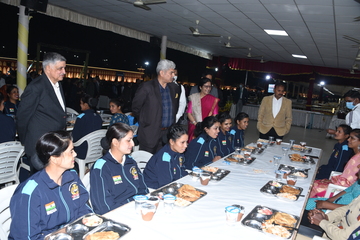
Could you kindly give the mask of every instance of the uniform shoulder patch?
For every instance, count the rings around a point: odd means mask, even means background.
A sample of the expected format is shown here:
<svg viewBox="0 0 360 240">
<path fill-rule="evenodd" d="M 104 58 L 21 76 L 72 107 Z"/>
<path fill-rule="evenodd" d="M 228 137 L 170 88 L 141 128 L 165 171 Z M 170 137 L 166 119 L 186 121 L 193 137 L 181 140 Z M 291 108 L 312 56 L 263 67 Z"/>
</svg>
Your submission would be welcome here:
<svg viewBox="0 0 360 240">
<path fill-rule="evenodd" d="M 342 150 L 344 150 L 348 151 L 348 145 L 343 145 L 342 148 Z"/>
<path fill-rule="evenodd" d="M 236 132 L 233 128 L 230 132 L 231 135 L 235 135 Z"/>
<path fill-rule="evenodd" d="M 171 161 L 171 157 L 169 153 L 165 152 L 164 152 L 162 157 L 162 161 L 169 162 Z"/>
<path fill-rule="evenodd" d="M 197 143 L 204 144 L 205 141 L 204 138 L 200 137 L 199 138 L 197 141 Z"/>
<path fill-rule="evenodd" d="M 23 195 L 24 194 L 31 195 L 33 191 L 34 191 L 38 184 L 35 180 L 29 180 L 25 185 L 22 190 Z"/>
<path fill-rule="evenodd" d="M 95 162 L 94 167 L 94 169 L 102 169 L 103 165 L 107 162 L 103 159 L 99 159 Z"/>
<path fill-rule="evenodd" d="M 77 116 L 77 118 L 81 118 L 86 114 L 82 113 L 81 114 Z"/>
</svg>

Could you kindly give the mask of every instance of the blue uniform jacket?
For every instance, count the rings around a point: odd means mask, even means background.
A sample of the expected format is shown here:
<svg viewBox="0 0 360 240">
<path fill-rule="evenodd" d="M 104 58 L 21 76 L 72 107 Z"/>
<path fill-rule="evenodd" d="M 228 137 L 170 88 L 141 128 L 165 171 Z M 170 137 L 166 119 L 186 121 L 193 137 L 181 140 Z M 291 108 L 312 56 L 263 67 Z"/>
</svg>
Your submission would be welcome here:
<svg viewBox="0 0 360 240">
<path fill-rule="evenodd" d="M 234 129 L 230 131 L 225 133 L 225 134 L 220 130 L 219 135 L 218 133 L 217 141 L 219 146 L 219 150 L 221 154 L 222 157 L 228 155 L 234 151 L 234 149 L 232 145 L 235 133 Z"/>
<path fill-rule="evenodd" d="M 187 175 L 187 173 L 185 170 L 185 166 L 183 165 L 184 161 L 184 154 L 179 153 L 172 151 L 169 144 L 166 144 L 163 148 L 159 150 L 156 154 L 151 157 L 146 166 L 144 170 L 144 178 L 147 186 L 151 188 L 156 189 Z"/>
<path fill-rule="evenodd" d="M 319 170 L 318 174 L 316 175 L 316 179 L 328 179 L 330 175 L 331 171 L 337 171 L 342 172 L 344 169 L 344 167 L 348 161 L 354 154 L 353 150 L 352 149 L 348 147 L 348 141 L 346 140 L 342 143 L 335 143 L 333 151 L 330 157 L 327 165 L 322 165 Z"/>
<path fill-rule="evenodd" d="M 13 118 L 4 114 L 0 111 L 0 143 L 11 141 L 14 141 L 15 139 L 16 131 L 16 127 L 15 122 Z"/>
<path fill-rule="evenodd" d="M 18 100 L 15 105 L 14 103 L 13 103 L 9 101 L 5 101 L 7 102 L 4 102 L 4 109 L 3 111 L 6 115 L 15 117 L 17 112 L 18 107 L 20 102 Z"/>
<path fill-rule="evenodd" d="M 72 132 L 73 141 L 75 142 L 77 141 L 86 135 L 94 131 L 101 129 L 102 125 L 102 118 L 92 109 L 88 109 L 78 116 L 75 123 L 74 128 Z M 79 146 L 74 148 L 76 153 L 77 153 L 77 158 L 84 159 L 85 159 L 87 151 L 87 146 L 88 146 L 87 142 L 85 142 Z"/>
<path fill-rule="evenodd" d="M 235 147 L 242 147 L 240 148 L 244 147 L 244 130 L 239 130 L 237 126 L 233 126 L 235 127 L 232 127 L 230 132 L 233 133 L 234 133 L 234 137 L 232 143 L 232 147 L 234 151 Z"/>
<path fill-rule="evenodd" d="M 93 211 L 88 205 L 89 195 L 83 184 L 74 170 L 68 170 L 63 173 L 62 178 L 62 185 L 60 186 L 51 179 L 44 169 L 33 175 L 28 179 L 17 187 L 11 199 L 10 208 L 12 220 L 10 228 L 10 232 L 9 239 L 21 240 L 38 239 L 43 239 L 48 234 L 86 214 Z"/>
<path fill-rule="evenodd" d="M 192 140 L 189 144 L 187 149 L 185 153 L 185 168 L 191 170 L 194 166 L 201 167 L 208 164 L 212 162 L 213 158 L 216 156 L 221 156 L 221 154 L 219 154 L 219 145 L 216 139 L 211 138 L 210 136 L 205 133 L 202 133 L 196 138 Z"/>
<path fill-rule="evenodd" d="M 103 214 L 127 203 L 133 200 L 133 196 L 138 195 L 143 195 L 149 192 L 145 183 L 143 175 L 132 157 L 127 155 L 123 166 L 114 159 L 109 150 L 102 158 L 97 160 L 93 166 L 90 173 L 90 181 L 91 187 L 90 196 L 92 205 L 95 213 L 99 214 Z"/>
</svg>

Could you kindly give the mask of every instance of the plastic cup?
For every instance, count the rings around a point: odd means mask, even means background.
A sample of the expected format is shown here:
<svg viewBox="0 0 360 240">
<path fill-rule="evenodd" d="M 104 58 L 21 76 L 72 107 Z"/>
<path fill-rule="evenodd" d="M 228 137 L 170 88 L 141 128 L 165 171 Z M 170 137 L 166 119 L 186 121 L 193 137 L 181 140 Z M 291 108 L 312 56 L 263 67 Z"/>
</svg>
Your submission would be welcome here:
<svg viewBox="0 0 360 240">
<path fill-rule="evenodd" d="M 275 170 L 277 170 L 280 164 L 281 157 L 279 156 L 274 156 L 273 158 L 273 162 Z"/>
<path fill-rule="evenodd" d="M 283 172 L 279 170 L 276 170 L 275 173 L 275 177 L 276 181 L 280 182 L 282 180 L 283 176 Z"/>
<path fill-rule="evenodd" d="M 237 154 L 241 154 L 241 148 L 239 147 L 235 147 L 235 153 Z"/>
<path fill-rule="evenodd" d="M 262 148 L 263 144 L 262 142 L 258 141 L 257 143 L 257 147 L 260 148 Z"/>
<path fill-rule="evenodd" d="M 244 151 L 244 156 L 245 158 L 249 158 L 251 155 L 251 151 L 247 150 Z"/>
<path fill-rule="evenodd" d="M 300 142 L 301 147 L 306 147 L 306 142 Z"/>
<path fill-rule="evenodd" d="M 146 221 L 151 221 L 156 211 L 156 206 L 153 204 L 145 202 L 141 204 L 141 215 L 143 220 Z"/>
<path fill-rule="evenodd" d="M 199 179 L 202 172 L 202 170 L 200 169 L 194 169 L 192 175 L 192 179 L 193 181 L 197 181 Z"/>
<path fill-rule="evenodd" d="M 291 148 L 295 143 L 295 140 L 289 140 Z"/>
<path fill-rule="evenodd" d="M 202 185 L 208 185 L 209 181 L 210 181 L 211 175 L 207 173 L 202 173 L 200 176 L 200 181 Z"/>
<path fill-rule="evenodd" d="M 286 155 L 289 150 L 289 148 L 287 147 L 282 147 L 284 157 L 285 155 L 286 157 Z"/>
<path fill-rule="evenodd" d="M 164 201 L 164 205 L 165 213 L 170 213 L 172 212 L 174 207 L 174 203 L 176 199 L 176 196 L 175 196 L 171 194 L 167 194 L 163 196 Z"/>
<path fill-rule="evenodd" d="M 274 137 L 273 136 L 269 136 L 269 143 L 274 141 Z"/>
<path fill-rule="evenodd" d="M 242 218 L 245 212 L 245 208 L 242 206 L 234 204 L 235 205 L 231 205 L 240 209 L 240 213 L 239 211 L 237 219 L 236 221 L 238 222 L 241 221 Z"/>
<path fill-rule="evenodd" d="M 282 141 L 282 139 L 276 139 L 276 143 L 277 145 L 281 145 Z"/>
<path fill-rule="evenodd" d="M 148 197 L 144 195 L 137 195 L 133 197 L 135 201 L 135 208 L 136 214 L 140 214 L 141 210 L 140 211 L 141 207 L 141 204 L 147 201 L 148 199 Z"/>
<path fill-rule="evenodd" d="M 156 209 L 158 208 L 159 202 L 160 201 L 159 197 L 153 196 L 152 196 L 147 199 L 149 200 L 145 200 L 147 201 L 145 202 L 155 205 Z"/>
<path fill-rule="evenodd" d="M 297 181 L 297 177 L 292 175 L 288 175 L 287 178 L 287 184 L 290 185 L 295 185 Z"/>
<path fill-rule="evenodd" d="M 226 221 L 229 226 L 234 226 L 238 218 L 239 212 L 240 214 L 240 209 L 237 207 L 231 206 L 229 206 L 225 208 L 226 217 Z"/>
</svg>

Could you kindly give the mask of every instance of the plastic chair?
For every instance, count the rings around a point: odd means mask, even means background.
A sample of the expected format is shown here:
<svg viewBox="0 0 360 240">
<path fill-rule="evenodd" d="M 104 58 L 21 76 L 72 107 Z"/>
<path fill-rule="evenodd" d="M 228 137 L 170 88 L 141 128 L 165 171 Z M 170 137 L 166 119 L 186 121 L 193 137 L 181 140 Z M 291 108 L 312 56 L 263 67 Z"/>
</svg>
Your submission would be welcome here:
<svg viewBox="0 0 360 240">
<path fill-rule="evenodd" d="M 90 194 L 90 172 L 87 172 L 84 176 L 82 180 L 83 183 L 85 187 L 89 194 Z M 92 207 L 90 197 L 89 200 L 90 207 Z"/>
<path fill-rule="evenodd" d="M 70 114 L 74 114 L 79 115 L 79 113 L 73 109 L 68 107 L 66 107 L 66 112 Z"/>
<path fill-rule="evenodd" d="M 4 188 L 0 190 L 0 239 L 8 239 L 9 231 L 10 231 L 11 217 L 10 209 L 9 207 L 11 198 L 18 184 L 15 184 Z"/>
<path fill-rule="evenodd" d="M 342 173 L 343 172 L 332 171 L 330 174 L 329 178 L 331 181 L 331 177 L 341 175 Z"/>
<path fill-rule="evenodd" d="M 79 176 L 81 180 L 84 177 L 85 173 L 85 169 L 87 164 L 93 163 L 97 160 L 103 155 L 102 152 L 103 149 L 100 142 L 103 137 L 105 137 L 106 131 L 108 130 L 102 129 L 101 129 L 88 134 L 83 137 L 76 142 L 74 143 L 74 147 L 80 146 L 82 143 L 87 142 L 88 146 L 86 155 L 85 159 L 74 158 L 76 159 L 74 160 L 78 163 L 79 167 Z"/>
<path fill-rule="evenodd" d="M 131 155 L 133 158 L 137 163 L 140 170 L 141 170 L 142 172 L 145 167 L 150 158 L 154 155 L 146 151 L 140 150 L 132 153 Z"/>
<path fill-rule="evenodd" d="M 14 180 L 18 185 L 19 181 L 17 167 L 19 160 L 24 154 L 24 148 L 19 141 L 11 141 L 9 142 L 5 142 L 0 144 L 0 184 L 9 183 L 13 184 L 12 183 Z"/>
</svg>

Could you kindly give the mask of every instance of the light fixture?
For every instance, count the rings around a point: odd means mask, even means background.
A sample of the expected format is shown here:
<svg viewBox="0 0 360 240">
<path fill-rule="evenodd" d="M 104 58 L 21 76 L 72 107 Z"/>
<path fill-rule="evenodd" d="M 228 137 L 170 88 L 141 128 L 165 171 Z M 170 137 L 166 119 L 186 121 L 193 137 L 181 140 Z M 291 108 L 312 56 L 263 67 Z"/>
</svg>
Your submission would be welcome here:
<svg viewBox="0 0 360 240">
<path fill-rule="evenodd" d="M 146 60 L 145 65 L 148 66 L 149 64 L 148 60 L 147 62 Z"/>
<path fill-rule="evenodd" d="M 218 70 L 218 68 L 215 68 L 216 73 Z"/>
<path fill-rule="evenodd" d="M 324 80 L 323 82 L 322 80 L 320 83 L 321 86 L 324 86 L 325 84 Z"/>
<path fill-rule="evenodd" d="M 270 35 L 283 36 L 288 36 L 287 32 L 283 30 L 276 30 L 264 29 L 265 32 Z"/>
<path fill-rule="evenodd" d="M 298 58 L 306 59 L 308 58 L 304 55 L 292 54 L 293 57 Z"/>
<path fill-rule="evenodd" d="M 354 64 L 352 67 L 352 69 L 358 69 L 359 65 L 358 67 L 358 64 Z"/>
<path fill-rule="evenodd" d="M 265 79 L 267 80 L 271 79 L 271 76 L 270 75 L 266 75 Z"/>
</svg>

